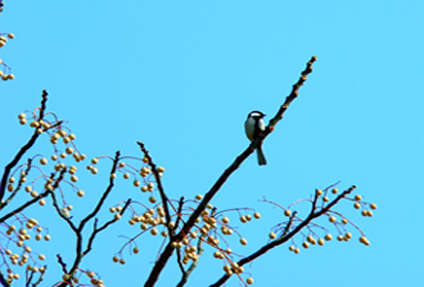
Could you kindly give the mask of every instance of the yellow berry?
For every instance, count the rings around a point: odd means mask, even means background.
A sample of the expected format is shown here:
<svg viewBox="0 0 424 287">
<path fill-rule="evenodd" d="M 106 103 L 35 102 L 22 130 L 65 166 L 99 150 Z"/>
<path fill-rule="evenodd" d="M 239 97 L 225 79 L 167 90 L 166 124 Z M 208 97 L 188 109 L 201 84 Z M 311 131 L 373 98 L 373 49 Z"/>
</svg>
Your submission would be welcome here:
<svg viewBox="0 0 424 287">
<path fill-rule="evenodd" d="M 158 234 L 158 230 L 156 228 L 152 228 L 154 229 L 150 229 L 152 230 L 150 231 L 153 236 L 154 234 L 154 236 Z"/>
<path fill-rule="evenodd" d="M 370 205 L 370 208 L 374 210 L 377 209 L 377 205 L 373 203 Z"/>
<path fill-rule="evenodd" d="M 78 190 L 77 194 L 79 197 L 83 197 L 85 193 L 83 190 Z"/>
<path fill-rule="evenodd" d="M 334 216 L 330 216 L 329 221 L 333 223 L 337 221 L 337 220 Z"/>
<path fill-rule="evenodd" d="M 348 222 L 349 221 L 345 218 L 343 218 L 342 221 L 343 224 L 347 224 Z"/>
<path fill-rule="evenodd" d="M 44 165 L 48 163 L 48 160 L 46 158 L 42 158 L 41 160 L 40 158 L 40 164 Z"/>
<path fill-rule="evenodd" d="M 332 191 L 333 194 L 337 194 L 338 193 L 338 189 L 337 188 L 333 188 Z"/>
<path fill-rule="evenodd" d="M 302 245 L 306 250 L 309 246 L 309 243 L 305 241 L 305 242 L 302 243 Z"/>
<path fill-rule="evenodd" d="M 116 256 L 115 256 L 112 258 L 113 262 L 117 263 L 119 260 L 120 259 Z"/>
<path fill-rule="evenodd" d="M 30 127 L 37 128 L 38 128 L 40 124 L 38 124 L 40 123 L 36 121 L 32 121 L 30 124 Z"/>
<path fill-rule="evenodd" d="M 361 195 L 356 195 L 355 198 L 356 201 L 360 201 L 362 199 Z"/>
<path fill-rule="evenodd" d="M 247 279 L 246 282 L 248 285 L 254 284 L 252 283 L 254 282 L 253 277 L 252 279 L 251 277 Z"/>
<path fill-rule="evenodd" d="M 44 236 L 44 240 L 49 241 L 51 239 L 50 234 L 49 236 L 48 234 Z"/>
<path fill-rule="evenodd" d="M 59 130 L 58 133 L 61 137 L 65 137 L 67 134 L 68 133 L 64 130 Z"/>
<path fill-rule="evenodd" d="M 72 178 L 70 178 L 72 182 L 77 182 L 78 181 L 78 177 L 74 175 L 72 176 L 70 177 Z"/>
<path fill-rule="evenodd" d="M 243 237 L 240 241 L 241 244 L 243 245 L 247 245 L 247 240 L 244 238 Z"/>
<path fill-rule="evenodd" d="M 46 203 L 47 202 L 43 199 L 42 199 L 38 202 L 40 206 L 44 206 Z"/>
<path fill-rule="evenodd" d="M 256 219 L 260 219 L 261 216 L 259 212 L 256 212 L 255 211 L 254 216 Z"/>
<path fill-rule="evenodd" d="M 152 203 L 156 203 L 156 198 L 154 196 L 150 196 L 149 199 L 150 202 Z"/>
<path fill-rule="evenodd" d="M 276 238 L 276 234 L 272 232 L 269 234 L 269 238 L 271 239 L 275 239 Z"/>
<path fill-rule="evenodd" d="M 320 196 L 323 194 L 323 191 L 319 189 L 316 189 L 316 193 L 319 197 Z"/>
<path fill-rule="evenodd" d="M 365 236 L 361 236 L 363 237 L 359 237 L 361 238 L 359 239 L 361 243 L 362 243 L 368 246 L 369 244 L 370 246 L 370 243 L 366 237 Z"/>
<path fill-rule="evenodd" d="M 136 188 L 137 187 L 141 185 L 141 182 L 137 180 L 134 180 L 133 184 Z"/>
<path fill-rule="evenodd" d="M 65 151 L 66 151 L 67 154 L 72 154 L 74 151 L 72 147 L 67 147 Z"/>
<path fill-rule="evenodd" d="M 329 200 L 329 199 L 326 195 L 324 198 L 323 196 L 323 201 L 326 202 L 330 201 Z"/>
<path fill-rule="evenodd" d="M 356 209 L 360 209 L 361 207 L 360 203 L 356 202 L 354 205 L 355 210 Z"/>
<path fill-rule="evenodd" d="M 16 36 L 12 33 L 10 33 L 7 35 L 9 39 L 12 39 Z"/>
<path fill-rule="evenodd" d="M 288 209 L 286 209 L 284 213 L 286 217 L 287 216 L 291 216 L 291 211 Z"/>
<path fill-rule="evenodd" d="M 321 237 L 318 241 L 318 245 L 322 246 L 326 243 L 325 242 Z"/>
<path fill-rule="evenodd" d="M 299 254 L 300 253 L 300 249 L 298 248 L 297 248 L 294 250 L 295 254 Z"/>
<path fill-rule="evenodd" d="M 315 237 L 314 239 L 312 235 L 310 235 L 307 237 L 307 241 L 314 245 L 316 244 L 316 242 Z"/>
</svg>

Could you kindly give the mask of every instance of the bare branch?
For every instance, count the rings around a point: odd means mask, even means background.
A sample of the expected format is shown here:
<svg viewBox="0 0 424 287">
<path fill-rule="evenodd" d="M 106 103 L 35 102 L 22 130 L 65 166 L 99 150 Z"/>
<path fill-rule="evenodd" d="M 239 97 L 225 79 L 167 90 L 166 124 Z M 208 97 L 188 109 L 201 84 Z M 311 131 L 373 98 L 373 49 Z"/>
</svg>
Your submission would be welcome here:
<svg viewBox="0 0 424 287">
<path fill-rule="evenodd" d="M 37 130 L 36 128 L 32 136 L 27 143 L 23 146 L 21 148 L 14 158 L 5 168 L 0 184 L 0 201 L 2 200 L 4 196 L 7 183 L 7 180 L 12 169 L 12 168 L 16 166 L 24 154 L 32 147 L 39 136 L 38 132 L 37 134 Z M 47 96 L 48 94 L 46 90 L 43 90 L 42 95 L 41 107 L 39 111 L 39 116 L 38 116 L 40 120 L 44 118 L 44 115 L 46 107 L 46 103 L 48 98 Z"/>
<path fill-rule="evenodd" d="M 31 167 L 32 160 L 33 159 L 29 158 L 27 163 L 27 167 L 25 171 L 23 171 L 25 172 L 20 174 L 20 179 L 17 186 L 10 196 L 4 201 L 0 202 L 0 209 L 2 209 L 10 203 L 11 201 L 16 195 L 21 188 L 23 183 L 22 178 L 29 174 Z"/>
<path fill-rule="evenodd" d="M 4 273 L 0 272 L 0 284 L 4 287 L 10 287 L 11 285 L 6 279 L 3 274 Z"/>
<path fill-rule="evenodd" d="M 111 176 L 109 181 L 109 185 L 106 190 L 103 194 L 97 205 L 93 211 L 93 212 L 88 215 L 81 221 L 79 226 L 77 231 L 81 232 L 84 227 L 84 225 L 98 213 L 104 202 L 111 191 L 114 185 L 114 177 Z M 117 151 L 115 156 L 110 174 L 114 174 L 117 168 L 118 163 L 120 155 L 120 151 Z"/>
<path fill-rule="evenodd" d="M 261 133 L 257 139 L 241 154 L 234 161 L 223 173 L 212 187 L 205 195 L 194 212 L 191 215 L 179 233 L 175 236 L 173 241 L 181 241 L 189 232 L 194 225 L 196 220 L 229 177 L 244 161 L 249 156 L 253 153 L 255 149 L 273 130 L 278 121 L 282 119 L 284 113 L 288 108 L 291 103 L 298 95 L 298 91 L 305 81 L 307 76 L 312 72 L 312 64 L 316 61 L 316 57 L 314 55 L 307 64 L 306 69 L 301 73 L 301 77 L 293 87 L 291 94 L 286 99 L 284 104 L 280 108 L 276 115 L 270 122 L 265 132 Z M 163 251 L 151 272 L 144 286 L 149 287 L 154 286 L 159 276 L 167 262 L 171 256 L 174 249 L 169 242 Z"/>
<path fill-rule="evenodd" d="M 174 233 L 172 229 L 169 225 L 171 221 L 168 204 L 169 200 L 165 192 L 164 191 L 162 183 L 156 166 L 152 158 L 142 142 L 137 142 L 145 156 L 148 160 L 148 162 L 147 162 L 151 169 L 156 181 L 157 185 L 161 198 L 161 200 L 165 210 L 166 224 L 168 231 L 170 242 L 172 242 L 173 241 Z"/>
<path fill-rule="evenodd" d="M 16 214 L 23 211 L 24 210 L 28 207 L 37 202 L 42 198 L 46 197 L 47 196 L 51 193 L 53 193 L 49 190 L 47 190 L 40 194 L 36 197 L 29 201 L 12 211 L 7 214 L 1 218 L 0 219 L 0 223 L 5 221 Z M 65 169 L 60 172 L 60 173 L 58 178 L 53 185 L 53 189 L 56 189 L 63 178 L 66 171 Z M 50 179 L 54 179 L 53 174 Z"/>
<path fill-rule="evenodd" d="M 97 228 L 97 217 L 95 220 L 93 231 L 89 239 L 86 250 L 82 253 L 83 256 L 87 255 L 91 250 L 92 249 L 92 245 L 94 241 L 96 235 L 100 232 L 104 230 L 110 225 L 118 221 L 117 219 L 113 219 L 107 222 L 102 226 L 99 228 Z M 122 216 L 127 208 L 131 202 L 131 199 L 128 199 L 125 204 L 123 208 L 119 214 Z"/>
<path fill-rule="evenodd" d="M 312 206 L 311 211 L 307 218 L 298 225 L 290 232 L 267 244 L 259 249 L 259 250 L 237 262 L 240 267 L 247 263 L 251 262 L 259 257 L 263 255 L 270 250 L 286 242 L 299 232 L 306 226 L 314 219 L 321 216 L 327 212 L 336 204 L 343 198 L 354 190 L 357 186 L 353 186 L 343 192 L 330 203 L 319 211 L 315 212 L 316 201 L 317 197 L 316 194 Z M 215 283 L 209 286 L 212 287 L 216 287 L 220 286 L 226 282 L 230 278 L 228 275 L 224 275 Z M 294 217 L 294 213 L 289 222 L 290 226 Z"/>
<path fill-rule="evenodd" d="M 34 283 L 33 282 L 32 287 L 36 287 L 37 286 L 43 281 L 45 273 L 47 269 L 47 265 L 44 265 L 44 267 L 43 271 L 41 271 L 39 279 Z"/>
<path fill-rule="evenodd" d="M 184 202 L 185 198 L 183 195 L 180 199 L 177 213 L 177 219 L 175 223 L 175 227 L 173 229 L 173 234 L 175 231 L 176 228 L 177 230 L 180 220 L 182 220 L 182 216 L 181 216 L 183 205 L 184 207 Z"/>
</svg>

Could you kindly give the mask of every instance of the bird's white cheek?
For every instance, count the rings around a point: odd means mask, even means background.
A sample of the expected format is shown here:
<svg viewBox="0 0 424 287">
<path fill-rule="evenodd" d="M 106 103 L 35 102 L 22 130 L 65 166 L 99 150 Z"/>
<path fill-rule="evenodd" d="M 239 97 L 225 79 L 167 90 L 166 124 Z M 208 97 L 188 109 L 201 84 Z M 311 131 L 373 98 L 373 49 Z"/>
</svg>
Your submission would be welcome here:
<svg viewBox="0 0 424 287">
<path fill-rule="evenodd" d="M 258 124 L 260 130 L 263 131 L 267 128 L 266 127 L 265 122 L 261 119 Z"/>
</svg>

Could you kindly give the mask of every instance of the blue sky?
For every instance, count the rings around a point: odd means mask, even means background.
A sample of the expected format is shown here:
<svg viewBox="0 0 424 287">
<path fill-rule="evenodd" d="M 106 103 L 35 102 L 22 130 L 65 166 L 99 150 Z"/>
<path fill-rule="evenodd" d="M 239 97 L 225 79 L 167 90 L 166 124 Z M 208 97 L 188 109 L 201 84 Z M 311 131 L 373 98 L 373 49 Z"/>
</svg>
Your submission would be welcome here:
<svg viewBox="0 0 424 287">
<path fill-rule="evenodd" d="M 298 199 L 308 197 L 317 188 L 323 188 L 340 180 L 339 190 L 355 184 L 366 201 L 375 202 L 379 207 L 373 218 L 364 218 L 346 202 L 335 209 L 345 214 L 363 230 L 372 243 L 368 248 L 358 242 L 358 232 L 349 243 L 330 242 L 324 247 L 314 247 L 295 255 L 283 246 L 267 254 L 246 268 L 255 280 L 255 286 L 310 286 L 314 285 L 343 286 L 422 286 L 421 214 L 424 197 L 422 190 L 424 136 L 422 131 L 424 106 L 422 76 L 424 41 L 424 4 L 420 1 L 343 1 L 182 1 L 69 1 L 61 3 L 52 1 L 6 1 L 0 20 L 0 32 L 13 32 L 17 37 L 0 50 L 0 58 L 12 68 L 16 79 L 0 83 L 0 120 L 2 128 L 0 163 L 3 167 L 31 133 L 29 128 L 18 125 L 16 116 L 24 110 L 31 110 L 39 104 L 42 88 L 50 92 L 49 109 L 68 121 L 68 125 L 77 136 L 77 146 L 89 156 L 113 155 L 117 149 L 128 155 L 141 156 L 135 141 L 144 141 L 158 164 L 165 166 L 164 185 L 170 197 L 193 196 L 206 191 L 221 173 L 248 144 L 243 129 L 244 118 L 252 110 L 261 110 L 270 117 L 275 114 L 312 55 L 318 56 L 314 70 L 295 101 L 263 146 L 269 165 L 259 168 L 254 157 L 249 158 L 231 178 L 212 202 L 222 210 L 234 207 L 252 207 L 264 214 L 262 221 L 239 227 L 249 240 L 249 246 L 232 248 L 243 254 L 248 254 L 267 241 L 267 231 L 283 217 L 280 211 L 258 201 L 264 196 L 285 206 Z M 102 236 L 83 266 L 97 270 L 108 286 L 120 286 L 124 280 L 127 286 L 136 286 L 145 280 L 155 258 L 158 241 L 146 236 L 138 240 L 143 256 L 127 256 L 128 265 L 118 266 L 109 260 L 125 241 L 117 235 L 130 235 L 134 232 L 121 224 Z M 211 258 L 212 250 L 208 250 L 187 286 L 206 286 L 221 277 L 221 263 Z M 90 195 L 84 205 L 103 191 L 104 182 L 100 173 L 96 178 L 82 176 L 81 183 Z M 174 286 L 179 271 L 174 259 L 157 286 Z M 64 224 L 51 219 L 46 210 L 39 217 L 53 222 L 48 225 L 54 239 L 66 233 Z M 111 201 L 141 196 L 122 180 L 118 189 L 124 196 L 117 195 Z M 54 257 L 63 242 L 52 240 L 49 255 L 52 274 L 58 270 Z M 33 154 L 50 152 L 48 140 L 39 141 Z M 239 286 L 237 279 L 233 277 L 226 286 Z M 72 198 L 72 204 L 78 206 L 78 198 Z M 105 161 L 104 177 L 109 167 Z"/>
</svg>

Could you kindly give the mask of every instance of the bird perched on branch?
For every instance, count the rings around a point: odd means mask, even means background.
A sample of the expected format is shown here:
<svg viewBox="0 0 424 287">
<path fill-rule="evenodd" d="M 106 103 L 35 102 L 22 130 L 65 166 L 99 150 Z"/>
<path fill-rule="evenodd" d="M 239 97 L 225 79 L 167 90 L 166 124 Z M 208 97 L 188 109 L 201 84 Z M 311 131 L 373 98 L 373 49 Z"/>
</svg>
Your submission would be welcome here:
<svg viewBox="0 0 424 287">
<path fill-rule="evenodd" d="M 251 142 L 255 141 L 260 133 L 264 131 L 265 131 L 266 127 L 263 117 L 266 115 L 259 111 L 253 111 L 251 112 L 250 112 L 245 122 L 245 131 L 247 136 Z M 257 152 L 258 164 L 261 165 L 266 165 L 266 161 L 262 148 L 262 141 L 261 141 L 258 146 L 256 150 Z"/>
</svg>

